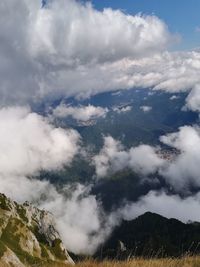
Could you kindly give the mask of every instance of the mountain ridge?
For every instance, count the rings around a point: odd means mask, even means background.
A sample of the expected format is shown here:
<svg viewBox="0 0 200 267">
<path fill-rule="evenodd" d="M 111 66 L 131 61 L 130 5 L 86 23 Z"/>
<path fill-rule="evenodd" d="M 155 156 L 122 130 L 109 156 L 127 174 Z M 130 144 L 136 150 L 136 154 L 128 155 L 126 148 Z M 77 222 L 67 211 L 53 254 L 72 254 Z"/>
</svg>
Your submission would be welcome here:
<svg viewBox="0 0 200 267">
<path fill-rule="evenodd" d="M 179 257 L 188 254 L 196 254 L 200 253 L 199 242 L 200 244 L 200 223 L 194 222 L 185 223 L 173 218 L 168 219 L 161 215 L 151 212 L 147 212 L 128 222 L 127 220 L 123 220 L 120 225 L 116 227 L 104 245 L 100 247 L 96 254 L 96 258 L 126 259 L 129 257 L 136 256 L 149 258 L 156 257 Z"/>
</svg>

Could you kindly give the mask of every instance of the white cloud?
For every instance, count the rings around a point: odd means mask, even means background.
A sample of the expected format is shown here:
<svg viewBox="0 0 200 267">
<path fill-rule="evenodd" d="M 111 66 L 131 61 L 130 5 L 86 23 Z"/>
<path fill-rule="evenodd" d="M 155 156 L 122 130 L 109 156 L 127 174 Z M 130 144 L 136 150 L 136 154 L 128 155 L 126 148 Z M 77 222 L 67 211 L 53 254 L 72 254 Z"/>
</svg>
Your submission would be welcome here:
<svg viewBox="0 0 200 267">
<path fill-rule="evenodd" d="M 118 113 L 118 114 L 130 112 L 132 109 L 132 107 L 130 106 L 127 106 L 123 107 L 114 107 L 113 110 L 114 111 Z"/>
<path fill-rule="evenodd" d="M 75 119 L 81 121 L 88 121 L 92 119 L 96 119 L 101 117 L 105 117 L 105 116 L 108 111 L 108 108 L 96 107 L 92 105 L 85 106 L 81 106 L 75 107 L 63 104 L 58 105 L 53 111 L 53 115 L 54 117 L 63 118 L 70 116 Z"/>
<path fill-rule="evenodd" d="M 199 206 L 200 199 L 199 195 L 182 200 L 179 196 L 168 196 L 164 193 L 152 192 L 142 198 L 139 202 L 130 204 L 106 216 L 94 195 L 90 195 L 89 189 L 79 185 L 74 189 L 70 186 L 59 191 L 47 181 L 40 181 L 36 179 L 26 177 L 37 174 L 42 169 L 49 170 L 62 168 L 63 164 L 69 164 L 78 150 L 79 135 L 74 131 L 55 128 L 45 119 L 41 116 L 32 112 L 27 108 L 14 107 L 0 110 L 0 182 L 1 192 L 20 202 L 28 200 L 50 211 L 55 215 L 58 228 L 67 248 L 76 253 L 87 253 L 92 254 L 98 246 L 103 242 L 115 225 L 119 223 L 120 218 L 132 219 L 146 211 L 152 211 L 168 217 L 174 217 L 184 221 L 190 220 L 200 220 L 196 211 Z M 199 128 L 186 126 L 181 128 L 179 132 L 168 135 L 161 138 L 162 142 L 181 151 L 173 162 L 167 162 L 158 156 L 157 149 L 146 145 L 125 149 L 122 144 L 111 137 L 106 137 L 104 146 L 98 155 L 94 157 L 97 175 L 101 177 L 118 170 L 129 168 L 144 175 L 160 171 L 168 183 L 174 186 L 177 191 L 186 189 L 189 181 L 196 185 L 200 185 L 198 167 L 200 163 L 199 153 L 200 145 L 200 139 Z M 190 210 L 186 215 L 185 209 Z"/>
<path fill-rule="evenodd" d="M 107 136 L 109 137 L 104 137 L 104 145 L 98 155 L 94 156 L 93 161 L 96 169 L 96 173 L 98 177 L 102 177 L 106 176 L 109 172 L 118 171 L 126 167 L 129 157 L 128 153 L 125 151 L 122 145 L 119 141 L 114 140 L 111 136 Z"/>
<path fill-rule="evenodd" d="M 189 91 L 200 82 L 199 74 L 200 68 L 200 55 L 199 51 L 173 53 L 167 52 L 162 52 L 166 45 L 172 37 L 169 33 L 165 24 L 155 16 L 127 15 L 118 10 L 106 9 L 102 11 L 95 10 L 91 5 L 72 0 L 51 0 L 45 8 L 41 8 L 41 0 L 24 0 L 20 1 L 2 0 L 0 8 L 0 91 L 1 105 L 8 103 L 27 103 L 27 100 L 36 101 L 40 98 L 46 97 L 73 96 L 86 97 L 101 92 L 112 90 L 150 87 L 156 90 L 164 90 L 172 92 Z"/>
<path fill-rule="evenodd" d="M 191 109 L 189 110 L 200 112 L 200 86 L 199 84 L 195 86 L 191 91 L 186 99 L 186 108 Z"/>
<path fill-rule="evenodd" d="M 151 57 L 148 57 L 136 60 L 128 60 L 124 61 L 124 66 L 121 61 L 121 68 L 123 65 L 123 73 L 121 74 L 124 78 L 119 80 L 125 83 L 131 87 L 143 87 L 141 88 L 149 87 L 155 90 L 164 90 L 172 93 L 175 92 L 188 91 L 196 85 L 200 80 L 198 74 L 200 67 L 200 53 L 196 52 L 173 52 L 175 53 L 164 52 Z M 126 88 L 126 86 L 121 86 L 121 88 Z"/>
<path fill-rule="evenodd" d="M 93 157 L 93 162 L 95 166 L 96 170 L 96 175 L 99 177 L 103 177 L 111 173 L 116 172 L 122 170 L 126 168 L 130 168 L 134 171 L 139 173 L 143 175 L 147 175 L 156 172 L 164 164 L 164 160 L 160 158 L 156 153 L 157 149 L 147 145 L 141 145 L 137 147 L 133 147 L 126 150 L 120 142 L 114 139 L 110 136 L 104 138 L 104 145 L 99 154 Z"/>
<path fill-rule="evenodd" d="M 181 192 L 188 193 L 191 189 L 191 187 L 199 187 L 200 185 L 199 167 L 200 163 L 200 130 L 198 126 L 182 126 L 178 132 L 173 133 L 160 137 L 160 141 L 166 145 L 177 150 L 171 152 L 172 156 L 166 160 L 162 156 L 162 149 L 146 145 L 141 145 L 127 149 L 118 141 L 109 136 L 104 138 L 104 145 L 98 154 L 93 157 L 93 164 L 95 165 L 97 177 L 103 177 L 124 169 L 129 168 L 136 172 L 145 176 L 146 175 L 153 174 L 157 172 L 165 179 L 167 183 L 173 187 L 176 192 Z"/>
<path fill-rule="evenodd" d="M 167 182 L 173 186 L 178 191 L 185 191 L 189 190 L 191 185 L 196 186 L 200 186 L 199 166 L 200 162 L 200 131 L 198 127 L 186 126 L 180 128 L 179 132 L 174 133 L 161 137 L 161 141 L 165 144 L 174 148 L 175 148 L 180 152 L 175 158 L 165 169 L 160 172 L 165 177 Z"/>
<path fill-rule="evenodd" d="M 179 98 L 177 95 L 172 95 L 170 98 L 170 100 L 175 100 Z"/>
<path fill-rule="evenodd" d="M 84 5 L 77 1 L 71 0 L 48 1 L 47 7 L 36 11 L 32 28 L 32 38 L 31 49 L 35 56 L 43 56 L 45 60 L 56 59 L 57 63 L 70 65 L 79 64 L 84 64 L 92 62 L 100 62 L 115 61 L 125 57 L 131 56 L 135 57 L 161 50 L 166 47 L 166 45 L 171 38 L 166 25 L 155 16 L 143 16 L 137 15 L 135 16 L 127 15 L 118 10 L 113 10 L 109 8 L 105 9 L 101 12 L 96 10 L 88 3 Z"/>
<path fill-rule="evenodd" d="M 80 2 L 73 0 L 55 0 L 49 1 L 45 8 L 41 8 L 41 0 L 24 0 L 20 1 L 14 0 L 2 0 L 0 7 L 0 86 L 1 104 L 5 102 L 20 102 L 24 103 L 27 99 L 36 100 L 47 95 L 54 96 L 64 95 L 69 96 L 83 94 L 86 96 L 99 91 L 119 88 L 122 74 L 118 77 L 117 70 L 113 64 L 125 58 L 139 58 L 153 54 L 163 50 L 169 42 L 171 38 L 166 25 L 161 20 L 154 16 L 128 15 L 118 10 L 106 9 L 102 11 L 97 11 L 89 4 L 84 5 Z M 128 82 L 124 88 L 130 87 Z"/>
<path fill-rule="evenodd" d="M 35 179 L 30 179 L 26 177 L 6 176 L 0 175 L 0 183 L 1 193 L 5 194 L 12 199 L 21 203 L 25 201 L 29 201 L 40 208 L 51 212 L 55 217 L 56 226 L 67 249 L 68 250 L 74 253 L 81 254 L 86 254 L 88 255 L 94 253 L 98 246 L 103 242 L 110 232 L 116 220 L 113 221 L 103 213 L 101 206 L 92 194 L 91 196 L 88 188 L 78 184 L 75 188 L 71 187 L 67 188 L 63 188 L 62 192 L 60 192 L 51 184 L 47 181 L 42 181 Z"/>
<path fill-rule="evenodd" d="M 112 90 L 135 88 L 152 88 L 156 90 L 165 90 L 170 92 L 189 91 L 200 82 L 199 74 L 200 68 L 200 55 L 199 51 L 185 52 L 162 52 L 166 45 L 172 37 L 169 33 L 165 24 L 155 16 L 128 15 L 118 10 L 106 9 L 102 11 L 97 11 L 90 4 L 85 5 L 75 0 L 51 0 L 45 8 L 41 8 L 41 0 L 23 0 L 19 2 L 15 0 L 2 0 L 0 8 L 0 91 L 1 105 L 8 103 L 24 103 L 28 100 L 35 101 L 46 96 L 54 97 L 65 96 L 73 96 L 86 97 L 101 92 Z"/>
<path fill-rule="evenodd" d="M 64 130 L 59 128 L 55 128 L 47 122 L 48 121 L 41 116 L 35 113 L 32 113 L 28 108 L 14 107 L 12 108 L 5 108 L 0 110 L 0 175 L 32 175 L 41 170 L 54 170 L 61 167 L 65 164 L 70 164 L 74 156 L 78 151 L 79 134 L 73 130 Z"/>
<path fill-rule="evenodd" d="M 140 88 L 150 88 L 153 90 L 161 90 L 172 93 L 183 92 L 190 92 L 196 85 L 200 83 L 199 71 L 200 71 L 200 52 L 178 52 L 174 53 L 166 52 L 158 54 L 140 59 L 124 59 L 111 63 L 98 64 L 91 66 L 83 66 L 76 69 L 76 72 L 72 70 L 59 76 L 59 82 L 62 83 L 63 91 L 67 96 L 74 95 L 81 97 L 88 97 L 97 93 L 121 89 Z M 68 84 L 68 91 L 64 90 Z M 50 82 L 56 86 L 55 81 Z"/>
<path fill-rule="evenodd" d="M 140 109 L 144 112 L 146 113 L 151 111 L 152 109 L 152 107 L 148 106 L 141 106 Z"/>
<path fill-rule="evenodd" d="M 104 239 L 111 229 L 112 224 L 108 224 L 103 227 L 102 210 L 100 205 L 97 201 L 94 196 L 90 195 L 89 189 L 80 185 L 74 187 L 64 188 L 60 192 L 54 186 L 47 181 L 39 181 L 36 176 L 42 170 L 58 170 L 65 166 L 70 164 L 74 156 L 78 153 L 80 137 L 76 131 L 68 129 L 68 130 L 57 128 L 49 124 L 48 120 L 37 114 L 31 112 L 28 108 L 16 107 L 5 108 L 0 110 L 0 187 L 1 193 L 4 193 L 11 198 L 21 203 L 25 201 L 29 201 L 36 205 L 53 213 L 56 219 L 58 229 L 65 244 L 67 249 L 76 253 L 93 253 L 97 247 Z"/>
<path fill-rule="evenodd" d="M 90 195 L 88 188 L 78 184 L 75 190 L 71 188 L 65 188 L 65 192 L 70 192 L 70 197 L 68 196 L 67 198 L 62 195 L 57 193 L 50 196 L 48 200 L 42 203 L 42 207 L 53 212 L 53 213 L 57 219 L 57 224 L 62 236 L 63 240 L 67 247 L 69 251 L 79 254 L 90 254 L 94 253 L 97 248 L 105 239 L 107 237 L 116 221 L 116 220 L 112 222 L 111 217 L 105 215 L 101 206 L 94 196 Z"/>
<path fill-rule="evenodd" d="M 132 16 L 108 8 L 101 12 L 89 6 L 73 0 L 52 0 L 41 10 L 41 0 L 1 0 L 0 7 L 0 106 L 4 106 L 8 103 L 27 103 L 27 100 L 35 101 L 46 96 L 54 97 L 67 96 L 87 97 L 97 93 L 112 90 L 149 87 L 155 90 L 164 90 L 172 93 L 189 91 L 189 95 L 186 101 L 187 107 L 195 111 L 200 111 L 199 105 L 200 61 L 200 55 L 199 51 L 185 52 L 162 52 L 170 41 L 171 37 L 165 24 L 155 16 Z M 26 200 L 32 201 L 53 212 L 58 220 L 58 226 L 67 247 L 74 252 L 87 252 L 92 253 L 108 233 L 115 220 L 109 217 L 107 226 L 102 227 L 102 211 L 96 199 L 87 192 L 85 188 L 79 186 L 76 190 L 71 192 L 71 196 L 65 197 L 65 192 L 60 192 L 47 181 L 40 181 L 27 177 L 36 175 L 42 170 L 57 170 L 66 164 L 70 164 L 74 156 L 78 152 L 80 136 L 74 130 L 64 130 L 53 126 L 43 117 L 32 112 L 27 108 L 16 107 L 0 109 L 0 185 L 1 191 L 16 200 L 22 202 Z M 200 159 L 199 155 L 200 147 L 200 132 L 198 127 L 182 127 L 179 132 L 162 137 L 161 141 L 170 146 L 177 148 L 180 152 L 173 162 L 167 162 L 159 158 L 156 148 L 144 145 L 129 149 L 125 149 L 122 144 L 111 137 L 106 137 L 104 146 L 98 155 L 93 158 L 96 169 L 97 176 L 101 177 L 124 168 L 130 168 L 145 175 L 159 171 L 177 191 L 186 189 L 191 184 L 200 186 L 199 171 Z M 184 220 L 189 219 L 200 219 L 196 211 L 199 206 L 199 196 L 184 201 L 177 197 L 170 197 L 162 193 L 159 198 L 155 193 L 151 193 L 139 203 L 137 214 L 149 210 L 168 216 L 177 217 Z M 104 116 L 105 110 L 93 106 L 75 108 L 61 106 L 60 114 L 65 113 L 83 121 L 95 116 Z M 136 206 L 132 205 L 133 214 L 137 211 Z M 185 208 L 189 208 L 189 213 L 185 214 Z"/>
<path fill-rule="evenodd" d="M 141 146 L 131 148 L 129 151 L 129 159 L 128 166 L 134 170 L 135 172 L 140 173 L 144 175 L 146 175 L 154 173 L 163 166 L 163 165 L 165 161 L 158 156 L 156 152 L 158 150 L 157 149 L 147 145 L 139 145 Z"/>
<path fill-rule="evenodd" d="M 186 223 L 190 220 L 193 221 L 200 221 L 200 216 L 198 212 L 200 205 L 200 195 L 199 193 L 191 197 L 184 198 L 184 199 L 177 195 L 168 195 L 164 192 L 159 192 L 151 191 L 145 196 L 140 198 L 139 202 L 127 204 L 127 206 L 123 207 L 119 212 L 124 219 L 131 220 L 149 211 L 155 213 L 156 213 L 168 218 L 175 218 Z"/>
</svg>

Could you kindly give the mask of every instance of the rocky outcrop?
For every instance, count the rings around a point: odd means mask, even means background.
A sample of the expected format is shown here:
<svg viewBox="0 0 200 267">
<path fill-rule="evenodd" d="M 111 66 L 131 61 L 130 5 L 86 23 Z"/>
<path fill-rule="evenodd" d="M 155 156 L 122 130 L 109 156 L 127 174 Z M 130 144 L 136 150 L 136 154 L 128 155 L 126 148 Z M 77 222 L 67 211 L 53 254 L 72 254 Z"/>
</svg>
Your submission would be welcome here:
<svg viewBox="0 0 200 267">
<path fill-rule="evenodd" d="M 11 266 L 22 267 L 35 264 L 43 264 L 48 262 L 48 264 L 55 262 L 64 264 L 71 263 L 73 264 L 73 261 L 70 257 L 62 242 L 58 232 L 56 229 L 54 219 L 51 213 L 39 209 L 27 202 L 21 205 L 9 199 L 4 195 L 0 193 L 0 263 L 4 263 L 7 266 Z"/>
</svg>

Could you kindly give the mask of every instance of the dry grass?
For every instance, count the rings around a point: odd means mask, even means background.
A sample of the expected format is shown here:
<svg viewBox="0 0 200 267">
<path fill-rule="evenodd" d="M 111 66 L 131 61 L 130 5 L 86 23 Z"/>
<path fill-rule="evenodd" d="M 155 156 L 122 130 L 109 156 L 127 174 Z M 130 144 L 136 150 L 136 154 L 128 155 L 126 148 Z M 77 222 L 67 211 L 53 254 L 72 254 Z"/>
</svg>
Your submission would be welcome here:
<svg viewBox="0 0 200 267">
<path fill-rule="evenodd" d="M 137 259 L 124 262 L 114 261 L 110 261 L 98 262 L 100 263 L 91 260 L 83 262 L 78 263 L 74 266 L 77 267 L 200 267 L 200 257 L 184 257 L 186 258 L 178 259 L 157 259 L 159 260 L 153 259 L 146 260 L 142 259 Z M 43 266 L 45 267 L 61 267 L 61 265 L 54 265 L 50 266 Z M 68 265 L 67 267 L 71 267 L 71 265 Z M 62 266 L 65 267 L 66 267 L 66 266 Z"/>
<path fill-rule="evenodd" d="M 114 261 L 94 262 L 96 261 L 90 260 L 82 262 L 76 264 L 75 267 L 200 267 L 200 257 L 183 257 L 185 258 L 177 259 L 151 259 L 147 260 L 141 259 L 136 259 L 124 262 Z M 74 265 L 54 264 L 50 264 L 46 265 L 40 266 L 36 265 L 30 267 L 71 267 Z M 10 267 L 9 265 L 2 265 L 0 261 L 0 267 Z"/>
</svg>

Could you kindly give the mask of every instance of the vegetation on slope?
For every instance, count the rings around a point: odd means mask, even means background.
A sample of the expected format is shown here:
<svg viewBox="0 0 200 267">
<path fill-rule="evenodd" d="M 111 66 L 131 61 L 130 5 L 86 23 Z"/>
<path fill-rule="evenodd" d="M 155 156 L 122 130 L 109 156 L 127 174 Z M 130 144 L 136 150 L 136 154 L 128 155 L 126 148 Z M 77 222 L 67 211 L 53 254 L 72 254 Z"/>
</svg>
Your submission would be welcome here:
<svg viewBox="0 0 200 267">
<path fill-rule="evenodd" d="M 50 213 L 40 210 L 27 203 L 20 205 L 12 201 L 2 194 L 0 194 L 0 266 L 7 263 L 7 266 L 14 266 L 19 267 L 40 265 L 48 263 L 48 264 L 60 262 L 65 264 L 72 261 L 64 247 L 58 233 L 55 228 L 53 217 Z"/>
<path fill-rule="evenodd" d="M 176 259 L 171 258 L 165 259 L 151 259 L 147 260 L 141 259 L 135 259 L 127 261 L 120 262 L 118 261 L 112 261 L 96 262 L 92 260 L 90 260 L 83 262 L 78 263 L 74 266 L 79 267 L 199 267 L 200 265 L 200 257 L 182 257 L 184 258 Z M 51 264 L 47 265 L 37 266 L 38 267 L 72 267 L 69 265 L 54 264 L 52 265 Z M 35 267 L 37 267 L 36 266 L 32 266 Z"/>
<path fill-rule="evenodd" d="M 111 258 L 109 259 L 126 259 L 131 256 L 139 256 L 148 258 L 157 257 L 181 257 L 187 253 L 198 254 L 200 253 L 200 223 L 183 223 L 175 219 L 169 219 L 154 213 L 148 212 L 131 221 L 123 221 L 113 232 L 107 241 L 99 250 L 96 255 L 99 259 Z"/>
</svg>

